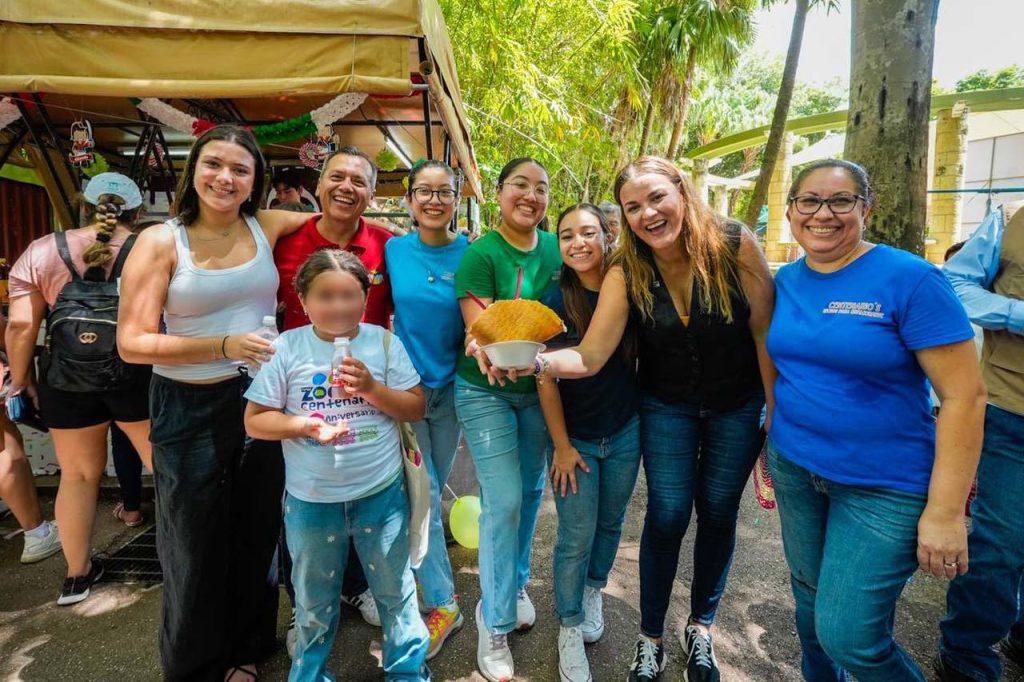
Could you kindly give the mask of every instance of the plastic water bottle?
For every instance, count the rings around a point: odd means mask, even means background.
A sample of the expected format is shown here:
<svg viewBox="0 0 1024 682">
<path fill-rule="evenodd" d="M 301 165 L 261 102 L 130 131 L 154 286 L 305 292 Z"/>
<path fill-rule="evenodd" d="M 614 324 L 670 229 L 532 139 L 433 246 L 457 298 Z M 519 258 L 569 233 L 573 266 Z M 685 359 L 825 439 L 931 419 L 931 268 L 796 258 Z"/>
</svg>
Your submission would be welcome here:
<svg viewBox="0 0 1024 682">
<path fill-rule="evenodd" d="M 351 357 L 351 343 L 349 338 L 345 337 L 337 337 L 334 342 L 334 349 L 331 364 L 331 385 L 338 387 L 344 386 L 342 375 L 344 371 L 343 364 L 345 358 Z"/>
<path fill-rule="evenodd" d="M 279 335 L 276 325 L 276 317 L 268 315 L 262 318 L 262 326 L 254 333 L 258 336 L 268 341 L 273 342 Z M 257 363 L 248 362 L 248 366 L 249 376 L 255 376 L 261 366 Z"/>
</svg>

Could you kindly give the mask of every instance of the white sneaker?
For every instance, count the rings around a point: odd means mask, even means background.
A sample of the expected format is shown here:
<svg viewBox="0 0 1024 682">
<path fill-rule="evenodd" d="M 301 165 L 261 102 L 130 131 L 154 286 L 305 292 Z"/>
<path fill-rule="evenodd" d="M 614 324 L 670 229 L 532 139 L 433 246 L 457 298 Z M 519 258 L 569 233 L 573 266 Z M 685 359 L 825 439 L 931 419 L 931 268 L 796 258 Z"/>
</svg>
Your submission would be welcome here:
<svg viewBox="0 0 1024 682">
<path fill-rule="evenodd" d="M 62 547 L 58 529 L 56 523 L 52 521 L 44 522 L 48 531 L 44 537 L 40 538 L 31 537 L 25 533 L 24 538 L 24 547 L 20 561 L 24 564 L 34 563 L 47 558 L 61 551 Z"/>
<path fill-rule="evenodd" d="M 559 630 L 558 642 L 559 660 L 559 671 L 561 682 L 591 682 L 592 678 L 584 646 L 584 640 L 579 626 L 569 627 L 561 626 Z"/>
<path fill-rule="evenodd" d="M 604 631 L 603 602 L 602 590 L 585 585 L 583 597 L 583 605 L 584 621 L 579 625 L 583 640 L 586 644 L 597 642 L 602 636 Z"/>
<path fill-rule="evenodd" d="M 286 635 L 286 648 L 289 658 L 294 658 L 295 650 L 297 643 L 296 612 L 293 607 L 291 614 L 291 616 Z"/>
<path fill-rule="evenodd" d="M 514 675 L 514 667 L 512 655 L 507 642 L 507 634 L 494 634 L 489 631 L 484 621 L 482 611 L 482 601 L 477 603 L 475 615 L 478 629 L 478 639 L 477 660 L 479 672 L 490 682 L 511 682 Z"/>
<path fill-rule="evenodd" d="M 351 598 L 342 595 L 341 602 L 357 609 L 366 623 L 376 627 L 381 627 L 381 621 L 378 609 L 374 598 L 370 590 L 368 589 L 361 594 Z"/>
<path fill-rule="evenodd" d="M 517 630 L 529 630 L 534 625 L 536 618 L 536 613 L 535 608 L 525 588 L 518 589 L 517 594 L 516 612 L 517 618 Z"/>
</svg>

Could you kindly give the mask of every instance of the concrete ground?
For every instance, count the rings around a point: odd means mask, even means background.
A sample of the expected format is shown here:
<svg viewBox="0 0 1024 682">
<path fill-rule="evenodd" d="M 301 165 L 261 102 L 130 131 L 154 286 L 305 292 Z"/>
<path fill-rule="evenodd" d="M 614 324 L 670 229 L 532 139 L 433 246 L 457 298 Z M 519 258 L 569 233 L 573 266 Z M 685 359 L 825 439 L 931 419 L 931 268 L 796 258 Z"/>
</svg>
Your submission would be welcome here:
<svg viewBox="0 0 1024 682">
<path fill-rule="evenodd" d="M 78 680 L 124 682 L 160 679 L 156 642 L 161 588 L 101 583 L 87 601 L 67 609 L 54 605 L 66 568 L 60 555 L 28 567 L 18 563 L 23 540 L 18 536 L 0 541 L 0 682 L 11 680 L 42 681 Z M 793 605 L 781 545 L 777 513 L 762 510 L 749 490 L 742 507 L 736 559 L 716 627 L 716 649 L 724 680 L 765 682 L 799 679 L 799 649 L 793 623 Z M 628 515 L 618 556 L 605 596 L 606 632 L 602 641 L 587 648 L 595 681 L 625 680 L 639 617 L 638 550 L 646 493 L 642 475 Z M 542 509 L 534 547 L 534 574 L 529 589 L 538 611 L 537 625 L 530 631 L 510 638 L 519 680 L 526 682 L 557 682 L 557 625 L 553 612 L 551 556 L 557 520 L 553 502 L 548 493 Z M 435 680 L 483 680 L 475 670 L 476 627 L 471 615 L 479 594 L 476 552 L 452 545 L 450 551 L 461 602 L 467 613 L 465 629 L 454 636 L 431 666 Z M 944 585 L 939 580 L 915 575 L 898 606 L 898 638 L 922 666 L 929 666 L 937 635 L 937 623 L 944 610 Z M 355 612 L 345 607 L 331 665 L 339 681 L 379 680 L 380 631 L 364 624 Z M 670 614 L 669 661 L 665 682 L 682 681 L 679 629 L 688 614 L 688 593 L 692 572 L 692 532 L 684 543 Z M 114 551 L 135 535 L 110 515 L 115 499 L 105 497 L 100 503 L 94 545 L 97 550 Z M 286 680 L 289 660 L 283 649 L 261 669 L 261 680 Z M 0 522 L 0 537 L 17 529 L 11 517 Z M 281 636 L 287 621 L 287 599 L 282 591 Z M 1020 671 L 1010 668 L 1007 680 L 1024 680 Z M 52 518 L 52 495 L 43 500 Z M 152 508 L 143 508 L 151 519 Z"/>
</svg>

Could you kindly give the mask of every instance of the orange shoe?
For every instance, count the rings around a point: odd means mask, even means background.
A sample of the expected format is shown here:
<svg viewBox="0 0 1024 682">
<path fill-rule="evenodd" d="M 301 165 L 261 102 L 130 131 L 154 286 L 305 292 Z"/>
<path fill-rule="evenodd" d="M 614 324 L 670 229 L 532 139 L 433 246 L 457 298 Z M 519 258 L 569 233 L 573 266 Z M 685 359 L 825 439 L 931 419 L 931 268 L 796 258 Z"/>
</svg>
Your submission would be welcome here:
<svg viewBox="0 0 1024 682">
<path fill-rule="evenodd" d="M 430 646 L 426 659 L 431 660 L 439 653 L 448 638 L 462 628 L 464 621 L 461 611 L 456 603 L 452 608 L 436 608 L 431 610 L 425 621 L 430 637 Z"/>
</svg>

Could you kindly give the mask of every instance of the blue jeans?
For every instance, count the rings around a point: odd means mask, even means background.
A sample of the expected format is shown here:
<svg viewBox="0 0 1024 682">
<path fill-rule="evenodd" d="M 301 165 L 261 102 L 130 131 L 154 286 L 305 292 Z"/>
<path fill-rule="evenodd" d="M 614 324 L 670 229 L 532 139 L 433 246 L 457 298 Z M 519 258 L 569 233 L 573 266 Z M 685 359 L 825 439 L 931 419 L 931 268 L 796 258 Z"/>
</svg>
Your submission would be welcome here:
<svg viewBox="0 0 1024 682">
<path fill-rule="evenodd" d="M 368 497 L 344 503 L 309 503 L 289 495 L 284 503 L 287 538 L 293 561 L 292 577 L 296 594 L 297 644 L 289 676 L 289 682 L 321 682 L 336 679 L 325 669 L 338 625 L 343 572 L 348 558 L 349 538 L 353 538 L 359 558 L 366 564 L 368 581 L 381 617 L 383 632 L 383 667 L 386 680 L 429 681 L 425 660 L 429 645 L 429 635 L 417 608 L 415 583 L 410 566 L 408 539 L 408 503 L 402 474 L 388 488 Z"/>
<path fill-rule="evenodd" d="M 453 467 L 460 436 L 460 431 L 455 411 L 453 383 L 436 389 L 423 386 L 426 408 L 424 419 L 411 424 L 430 476 L 432 496 L 428 551 L 421 565 L 415 572 L 421 588 L 424 605 L 434 608 L 449 604 L 455 599 L 455 586 L 447 550 L 441 510 L 441 494 Z"/>
<path fill-rule="evenodd" d="M 479 565 L 484 622 L 492 633 L 508 633 L 515 629 L 517 590 L 528 584 L 532 543 L 545 481 L 546 455 L 550 441 L 536 393 L 514 394 L 477 387 L 457 378 L 455 384 L 456 411 L 474 461 L 481 494 Z"/>
<path fill-rule="evenodd" d="M 896 603 L 907 582 L 917 568 L 917 525 L 927 497 L 895 490 L 844 485 L 820 477 L 786 459 L 769 442 L 769 464 L 780 514 L 784 552 L 791 572 L 791 583 L 796 606 L 796 625 L 802 648 L 802 673 L 807 682 L 845 681 L 849 672 L 861 682 L 924 682 L 925 678 L 911 658 L 892 638 Z"/>
<path fill-rule="evenodd" d="M 693 581 L 691 587 L 691 620 L 707 625 L 711 625 L 725 587 L 734 552 L 739 503 L 758 453 L 761 440 L 759 420 L 764 401 L 763 393 L 758 393 L 740 408 L 725 412 L 713 411 L 694 404 L 664 402 L 650 395 L 643 395 L 640 414 L 641 447 L 648 490 L 648 501 L 640 548 L 641 632 L 650 637 L 661 638 L 678 565 L 680 548 L 694 508 L 697 513 L 697 534 L 695 542 Z"/>
<path fill-rule="evenodd" d="M 634 417 L 612 436 L 595 440 L 571 438 L 572 445 L 576 448 L 590 469 L 590 474 L 577 469 L 577 493 L 567 492 L 565 498 L 556 492 L 555 501 L 559 522 L 554 557 L 554 577 L 555 607 L 562 626 L 577 626 L 583 621 L 582 600 L 585 585 L 599 589 L 604 587 L 616 556 L 627 506 L 632 496 L 639 469 L 640 458 L 639 419 Z"/>
<path fill-rule="evenodd" d="M 1024 519 L 1021 515 L 1020 500 L 1024 485 L 1024 417 L 990 405 L 986 409 L 984 441 L 978 472 L 978 494 L 972 506 L 973 527 L 969 539 L 969 571 L 952 582 L 947 594 L 947 616 L 941 623 L 940 654 L 947 664 L 979 681 L 998 680 L 1002 674 L 999 655 L 990 648 L 1006 635 L 1019 619 L 1018 596 L 1024 562 Z M 1014 635 L 1023 628 L 1016 627 Z"/>
</svg>

